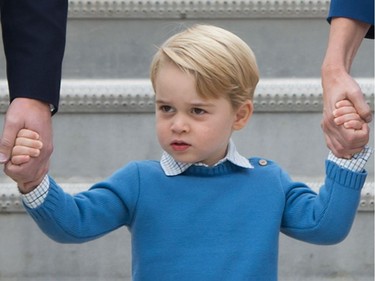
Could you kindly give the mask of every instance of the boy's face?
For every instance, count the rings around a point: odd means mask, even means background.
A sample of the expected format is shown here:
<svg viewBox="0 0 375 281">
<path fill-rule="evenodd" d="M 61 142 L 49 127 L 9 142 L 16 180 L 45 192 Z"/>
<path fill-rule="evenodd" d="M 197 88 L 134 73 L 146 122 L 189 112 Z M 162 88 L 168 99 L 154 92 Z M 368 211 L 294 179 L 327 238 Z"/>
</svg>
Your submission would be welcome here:
<svg viewBox="0 0 375 281">
<path fill-rule="evenodd" d="M 198 96 L 194 77 L 180 70 L 177 66 L 172 63 L 166 63 L 161 68 L 158 73 L 155 83 L 156 103 L 156 127 L 158 139 L 161 147 L 179 162 L 190 163 L 201 162 L 208 165 L 213 165 L 225 156 L 230 136 L 235 129 L 240 129 L 238 126 L 238 117 L 228 100 L 224 98 L 214 99 L 204 99 Z"/>
</svg>

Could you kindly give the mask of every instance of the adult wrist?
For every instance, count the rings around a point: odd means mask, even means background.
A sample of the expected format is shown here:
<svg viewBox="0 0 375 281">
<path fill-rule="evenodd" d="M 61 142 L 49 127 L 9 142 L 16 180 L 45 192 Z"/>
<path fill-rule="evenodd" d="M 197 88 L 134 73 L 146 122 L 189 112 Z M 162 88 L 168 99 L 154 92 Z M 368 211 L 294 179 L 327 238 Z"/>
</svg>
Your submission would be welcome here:
<svg viewBox="0 0 375 281">
<path fill-rule="evenodd" d="M 54 110 L 54 106 L 52 109 L 50 104 L 41 100 L 24 97 L 17 97 L 12 100 L 12 102 L 22 103 L 21 104 L 25 105 L 25 107 L 30 107 L 34 108 L 36 107 L 40 110 L 50 113 L 53 108 Z"/>
</svg>

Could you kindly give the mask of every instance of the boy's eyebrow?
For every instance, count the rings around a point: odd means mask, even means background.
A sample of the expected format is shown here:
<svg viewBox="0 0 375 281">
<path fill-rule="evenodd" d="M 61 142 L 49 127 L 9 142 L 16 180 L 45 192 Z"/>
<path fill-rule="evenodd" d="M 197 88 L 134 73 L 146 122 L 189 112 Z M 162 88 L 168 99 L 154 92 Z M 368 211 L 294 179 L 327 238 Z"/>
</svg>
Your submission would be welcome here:
<svg viewBox="0 0 375 281">
<path fill-rule="evenodd" d="M 195 101 L 197 102 L 192 101 L 190 104 L 191 106 L 198 107 L 213 107 L 214 105 L 213 103 L 207 102 Z M 169 104 L 170 102 L 160 99 L 156 99 L 155 102 L 155 104 Z"/>
<path fill-rule="evenodd" d="M 215 105 L 213 103 L 207 102 L 192 102 L 191 105 L 197 107 L 214 107 Z"/>
<path fill-rule="evenodd" d="M 155 99 L 155 103 L 158 103 L 161 104 L 159 103 L 164 104 L 169 102 L 159 99 Z"/>
</svg>

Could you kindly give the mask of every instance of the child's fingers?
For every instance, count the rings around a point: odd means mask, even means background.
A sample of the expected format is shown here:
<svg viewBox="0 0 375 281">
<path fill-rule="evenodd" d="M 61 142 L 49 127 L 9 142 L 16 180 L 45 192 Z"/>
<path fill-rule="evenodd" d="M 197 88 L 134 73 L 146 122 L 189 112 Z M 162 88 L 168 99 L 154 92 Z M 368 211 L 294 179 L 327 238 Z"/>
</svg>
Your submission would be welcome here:
<svg viewBox="0 0 375 281">
<path fill-rule="evenodd" d="M 40 149 L 25 146 L 21 146 L 15 145 L 17 146 L 13 147 L 12 153 L 12 157 L 17 156 L 24 155 L 28 155 L 31 157 L 38 157 L 40 153 Z"/>
<path fill-rule="evenodd" d="M 336 103 L 336 108 L 345 107 L 343 106 L 347 107 L 350 106 L 348 107 L 353 107 L 354 109 L 354 105 L 349 100 L 345 99 L 344 100 L 340 100 L 340 101 Z"/>
<path fill-rule="evenodd" d="M 13 146 L 12 152 L 11 163 L 15 165 L 21 165 L 30 161 L 30 157 L 38 157 L 40 153 L 40 150 L 43 146 L 42 142 L 38 140 L 40 135 L 33 131 L 25 129 L 23 129 L 18 132 L 14 148 Z"/>
<path fill-rule="evenodd" d="M 357 113 L 357 112 L 354 107 L 346 106 L 342 107 L 341 107 L 334 110 L 333 113 L 334 117 L 338 117 L 346 114 Z M 359 116 L 358 113 L 357 115 Z"/>
<path fill-rule="evenodd" d="M 343 126 L 347 129 L 361 130 L 364 123 L 364 121 L 360 120 L 361 121 L 357 120 L 351 120 L 349 121 L 344 123 Z"/>
<path fill-rule="evenodd" d="M 339 126 L 345 123 L 345 122 L 354 121 L 362 122 L 363 124 L 363 121 L 357 113 L 350 113 L 334 118 L 334 120 L 335 124 Z"/>
<path fill-rule="evenodd" d="M 12 164 L 17 165 L 21 165 L 26 163 L 30 160 L 30 156 L 28 155 L 19 155 L 15 156 L 12 156 L 11 159 Z"/>
<path fill-rule="evenodd" d="M 39 134 L 34 131 L 26 129 L 22 129 L 18 132 L 17 137 L 31 138 L 30 139 L 38 140 L 39 138 Z"/>
<path fill-rule="evenodd" d="M 25 137 L 17 137 L 16 139 L 15 146 L 24 146 L 37 149 L 41 149 L 43 145 L 43 143 L 42 142 L 38 140 L 32 139 Z"/>
</svg>

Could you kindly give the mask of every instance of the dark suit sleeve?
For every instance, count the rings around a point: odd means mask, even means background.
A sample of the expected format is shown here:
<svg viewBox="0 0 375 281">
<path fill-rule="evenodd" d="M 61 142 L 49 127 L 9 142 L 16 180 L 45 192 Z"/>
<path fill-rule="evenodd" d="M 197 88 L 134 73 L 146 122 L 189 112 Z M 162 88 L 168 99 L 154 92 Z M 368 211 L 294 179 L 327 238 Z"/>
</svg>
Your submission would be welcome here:
<svg viewBox="0 0 375 281">
<path fill-rule="evenodd" d="M 343 17 L 350 18 L 367 23 L 371 24 L 371 26 L 367 34 L 366 33 L 366 38 L 374 38 L 374 0 L 331 0 L 329 14 L 328 19 L 329 23 L 333 17 Z"/>
<path fill-rule="evenodd" d="M 3 0 L 1 10 L 1 18 L 4 47 L 7 65 L 7 77 L 9 86 L 10 98 L 12 100 L 18 97 L 23 97 L 41 100 L 54 106 L 56 111 L 58 107 L 60 91 L 62 60 L 64 55 L 68 4 L 66 0 Z"/>
</svg>

